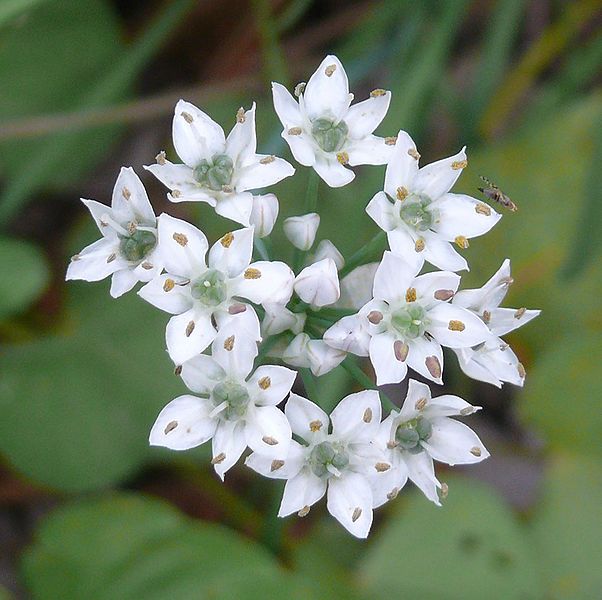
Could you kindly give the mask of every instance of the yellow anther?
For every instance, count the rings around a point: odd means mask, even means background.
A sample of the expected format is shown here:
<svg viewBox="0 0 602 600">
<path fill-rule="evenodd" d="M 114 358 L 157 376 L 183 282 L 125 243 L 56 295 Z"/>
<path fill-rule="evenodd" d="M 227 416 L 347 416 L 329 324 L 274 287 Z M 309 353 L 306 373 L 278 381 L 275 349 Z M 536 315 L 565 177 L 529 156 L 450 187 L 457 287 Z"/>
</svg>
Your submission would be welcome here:
<svg viewBox="0 0 602 600">
<path fill-rule="evenodd" d="M 243 275 L 245 279 L 259 279 L 261 276 L 261 272 L 259 269 L 253 268 L 248 268 L 244 271 L 244 275 Z"/>
<path fill-rule="evenodd" d="M 187 325 L 185 332 L 186 337 L 190 337 L 190 336 L 193 332 L 195 328 L 195 322 L 191 320 Z"/>
<path fill-rule="evenodd" d="M 340 152 L 336 154 L 337 160 L 340 164 L 344 165 L 348 164 L 349 160 L 349 156 L 347 152 Z"/>
<path fill-rule="evenodd" d="M 275 161 L 275 156 L 273 155 L 269 155 L 259 160 L 259 163 L 264 165 L 269 164 Z"/>
<path fill-rule="evenodd" d="M 172 237 L 177 243 L 183 247 L 187 246 L 188 240 L 187 236 L 181 233 L 174 233 Z"/>
<path fill-rule="evenodd" d="M 475 206 L 475 212 L 486 216 L 490 216 L 491 214 L 491 208 L 487 205 L 483 203 L 477 203 Z"/>
<path fill-rule="evenodd" d="M 174 288 L 175 284 L 174 280 L 169 278 L 168 278 L 164 281 L 163 288 L 164 292 L 168 292 L 172 290 Z"/>
<path fill-rule="evenodd" d="M 325 68 L 325 72 L 326 76 L 331 77 L 334 73 L 337 67 L 336 64 L 331 64 L 333 65 L 330 65 Z"/>
<path fill-rule="evenodd" d="M 464 236 L 457 236 L 454 240 L 457 246 L 463 249 L 467 249 L 469 247 L 469 243 L 468 239 Z"/>
<path fill-rule="evenodd" d="M 401 200 L 399 201 L 404 201 L 407 197 L 409 195 L 409 191 L 403 186 L 401 186 L 397 188 L 396 193 L 397 199 Z"/>
<path fill-rule="evenodd" d="M 234 239 L 234 236 L 232 232 L 227 232 L 220 240 L 221 245 L 226 248 L 229 248 L 232 243 Z"/>
<path fill-rule="evenodd" d="M 460 332 L 465 330 L 465 325 L 462 321 L 456 320 L 450 320 L 448 325 L 448 329 L 452 331 L 458 331 Z"/>
<path fill-rule="evenodd" d="M 386 90 L 380 88 L 376 88 L 378 89 L 375 89 L 370 92 L 370 96 L 374 98 L 377 97 L 381 97 L 387 94 Z"/>
<path fill-rule="evenodd" d="M 223 346 L 226 351 L 232 351 L 233 347 L 234 347 L 235 337 L 236 336 L 232 335 L 225 339 Z"/>
<path fill-rule="evenodd" d="M 458 170 L 466 168 L 468 164 L 468 162 L 465 158 L 465 160 L 456 161 L 452 162 L 451 168 L 454 170 Z"/>
<path fill-rule="evenodd" d="M 262 390 L 266 390 L 270 387 L 271 383 L 271 379 L 269 376 L 265 376 L 260 379 L 259 378 L 258 385 Z"/>
<path fill-rule="evenodd" d="M 191 114 L 187 112 L 182 112 L 181 115 L 187 123 L 191 124 L 193 121 L 194 120 Z"/>
<path fill-rule="evenodd" d="M 415 251 L 418 252 L 422 252 L 425 248 L 425 242 L 423 238 L 418 238 L 415 242 Z"/>
<path fill-rule="evenodd" d="M 309 427 L 311 432 L 315 432 L 314 433 L 318 431 L 322 428 L 323 424 L 320 420 L 314 420 L 309 423 Z"/>
<path fill-rule="evenodd" d="M 416 160 L 419 160 L 421 156 L 415 148 L 411 148 L 407 150 L 408 155 L 409 155 Z"/>
<path fill-rule="evenodd" d="M 239 123 L 244 123 L 246 119 L 246 115 L 245 110 L 241 107 L 237 110 L 236 117 L 236 122 Z"/>
<path fill-rule="evenodd" d="M 411 287 L 407 289 L 405 298 L 407 303 L 415 302 L 417 298 L 417 293 L 415 288 Z"/>
</svg>

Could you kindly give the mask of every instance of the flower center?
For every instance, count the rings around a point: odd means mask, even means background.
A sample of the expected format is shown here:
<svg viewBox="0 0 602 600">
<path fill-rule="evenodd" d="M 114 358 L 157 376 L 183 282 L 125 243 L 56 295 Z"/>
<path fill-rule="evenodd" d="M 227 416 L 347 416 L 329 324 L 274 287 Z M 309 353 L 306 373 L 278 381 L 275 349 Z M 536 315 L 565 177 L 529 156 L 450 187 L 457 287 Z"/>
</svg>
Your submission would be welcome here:
<svg viewBox="0 0 602 600">
<path fill-rule="evenodd" d="M 227 381 L 218 384 L 212 391 L 212 399 L 216 407 L 222 405 L 226 405 L 220 414 L 227 420 L 238 420 L 246 414 L 248 404 L 250 399 L 246 388 L 239 384 Z"/>
<path fill-rule="evenodd" d="M 430 322 L 427 317 L 426 310 L 417 303 L 411 303 L 393 313 L 391 317 L 391 323 L 394 329 L 406 339 L 414 339 L 420 337 L 425 333 L 426 329 Z"/>
<path fill-rule="evenodd" d="M 309 465 L 312 471 L 316 476 L 321 477 L 325 476 L 329 473 L 336 475 L 340 474 L 340 470 L 344 469 L 349 463 L 349 457 L 342 447 L 338 444 L 333 444 L 330 442 L 325 441 L 316 445 L 312 450 L 309 457 Z"/>
<path fill-rule="evenodd" d="M 322 150 L 326 152 L 335 152 L 341 150 L 346 140 L 348 132 L 348 127 L 344 121 L 340 121 L 336 124 L 331 120 L 323 118 L 319 118 L 312 122 L 312 135 Z"/>
<path fill-rule="evenodd" d="M 121 238 L 119 250 L 122 256 L 127 260 L 133 262 L 138 262 L 145 258 L 156 246 L 156 235 L 150 231 L 137 229 L 132 235 Z"/>
<path fill-rule="evenodd" d="M 432 201 L 429 197 L 419 194 L 411 194 L 401 203 L 400 214 L 401 219 L 409 226 L 420 231 L 425 231 L 431 228 L 434 223 L 435 219 L 433 212 L 428 208 Z"/>
<path fill-rule="evenodd" d="M 223 154 L 213 155 L 211 161 L 204 160 L 194 169 L 193 174 L 196 181 L 202 186 L 210 189 L 214 191 L 221 191 L 223 187 L 229 185 L 231 181 L 233 172 L 233 160 L 227 155 Z"/>
<path fill-rule="evenodd" d="M 402 449 L 414 454 L 421 452 L 422 448 L 420 442 L 428 440 L 432 433 L 432 426 L 430 422 L 423 417 L 418 417 L 399 425 L 396 431 L 395 438 L 396 441 Z"/>
<path fill-rule="evenodd" d="M 207 307 L 214 307 L 219 305 L 227 299 L 227 291 L 225 277 L 222 272 L 214 269 L 209 269 L 200 277 L 191 283 L 191 294 L 194 299 L 198 300 Z"/>
</svg>

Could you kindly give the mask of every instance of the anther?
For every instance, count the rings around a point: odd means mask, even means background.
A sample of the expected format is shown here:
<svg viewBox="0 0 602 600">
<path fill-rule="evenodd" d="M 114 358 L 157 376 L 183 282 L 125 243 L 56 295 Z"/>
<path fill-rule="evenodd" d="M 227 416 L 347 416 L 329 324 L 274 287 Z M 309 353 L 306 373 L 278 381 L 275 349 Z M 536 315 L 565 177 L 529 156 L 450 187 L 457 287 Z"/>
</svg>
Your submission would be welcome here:
<svg viewBox="0 0 602 600">
<path fill-rule="evenodd" d="M 263 390 L 267 390 L 271 385 L 271 378 L 268 376 L 266 376 L 261 378 L 258 382 L 258 386 Z"/>
<path fill-rule="evenodd" d="M 363 422 L 368 423 L 372 422 L 373 414 L 372 409 L 369 407 L 365 409 L 363 416 Z"/>
<path fill-rule="evenodd" d="M 237 110 L 236 117 L 236 122 L 239 123 L 244 123 L 246 119 L 246 117 L 245 110 L 241 107 Z"/>
<path fill-rule="evenodd" d="M 403 363 L 407 358 L 409 351 L 409 345 L 401 340 L 396 340 L 393 345 L 394 355 L 397 360 Z"/>
<path fill-rule="evenodd" d="M 195 328 L 195 322 L 191 320 L 187 325 L 185 332 L 186 336 L 186 337 L 190 337 L 193 332 Z"/>
<path fill-rule="evenodd" d="M 401 201 L 404 201 L 407 197 L 409 195 L 409 191 L 403 186 L 401 186 L 397 188 L 396 193 L 397 198 Z"/>
<path fill-rule="evenodd" d="M 125 199 L 128 200 L 131 198 L 131 194 L 130 190 L 126 187 L 125 186 L 122 190 L 122 194 Z"/>
<path fill-rule="evenodd" d="M 415 148 L 409 148 L 407 152 L 411 157 L 418 161 L 419 160 L 421 156 Z"/>
<path fill-rule="evenodd" d="M 425 242 L 423 238 L 418 238 L 415 242 L 415 251 L 418 252 L 422 252 L 425 248 Z"/>
<path fill-rule="evenodd" d="M 302 518 L 308 515 L 310 511 L 310 506 L 306 505 L 302 508 L 302 509 L 298 511 L 297 515 Z"/>
<path fill-rule="evenodd" d="M 370 97 L 374 98 L 376 97 L 380 97 L 386 95 L 386 90 L 378 88 L 373 90 L 370 93 Z"/>
<path fill-rule="evenodd" d="M 362 509 L 360 507 L 356 507 L 353 512 L 352 515 L 352 522 L 356 522 L 360 517 L 362 513 Z"/>
<path fill-rule="evenodd" d="M 220 240 L 221 245 L 226 248 L 229 248 L 234 239 L 234 236 L 232 232 L 227 232 Z"/>
<path fill-rule="evenodd" d="M 223 344 L 224 349 L 228 351 L 232 351 L 233 347 L 234 347 L 235 337 L 234 335 L 230 335 L 224 342 L 224 346 Z"/>
<path fill-rule="evenodd" d="M 289 128 L 287 132 L 290 135 L 295 135 L 293 136 L 301 135 L 302 133 L 302 128 L 300 127 L 291 127 L 293 128 Z"/>
<path fill-rule="evenodd" d="M 476 411 L 475 410 L 473 406 L 468 406 L 460 410 L 460 415 L 462 416 L 466 416 L 471 414 Z"/>
<path fill-rule="evenodd" d="M 171 192 L 171 193 L 174 198 L 178 198 L 182 195 L 180 190 L 176 189 L 173 189 Z"/>
<path fill-rule="evenodd" d="M 451 168 L 454 170 L 458 170 L 466 168 L 468 164 L 468 160 L 462 160 L 460 161 L 456 161 L 452 162 Z"/>
<path fill-rule="evenodd" d="M 273 472 L 283 467 L 285 463 L 285 461 L 281 460 L 273 460 L 270 467 L 270 471 Z"/>
<path fill-rule="evenodd" d="M 434 378 L 439 379 L 441 376 L 441 365 L 438 358 L 435 356 L 428 356 L 425 360 L 425 364 L 429 372 Z"/>
<path fill-rule="evenodd" d="M 193 121 L 194 120 L 191 114 L 187 112 L 182 111 L 181 115 L 187 123 L 191 124 Z"/>
<path fill-rule="evenodd" d="M 178 424 L 178 422 L 174 420 L 170 422 L 167 425 L 164 430 L 164 434 L 166 435 L 168 434 L 176 428 L 177 428 Z"/>
<path fill-rule="evenodd" d="M 146 261 L 141 264 L 141 267 L 146 270 L 150 270 L 153 269 L 153 265 L 150 262 Z"/>
<path fill-rule="evenodd" d="M 301 82 L 296 85 L 294 89 L 294 93 L 295 97 L 299 98 L 303 93 L 306 86 L 306 82 Z"/>
<path fill-rule="evenodd" d="M 383 314 L 379 311 L 373 310 L 367 316 L 368 321 L 373 324 L 377 325 L 381 322 L 383 318 Z"/>
<path fill-rule="evenodd" d="M 392 450 L 398 446 L 398 444 L 396 441 L 392 440 L 390 441 L 388 441 L 386 445 L 388 449 Z"/>
<path fill-rule="evenodd" d="M 314 420 L 309 423 L 309 428 L 311 432 L 316 432 L 320 430 L 322 428 L 323 424 L 320 420 Z"/>
<path fill-rule="evenodd" d="M 517 309 L 514 314 L 514 318 L 519 319 L 526 313 L 526 308 L 524 307 L 520 307 L 522 308 Z"/>
<path fill-rule="evenodd" d="M 349 156 L 347 152 L 340 152 L 336 154 L 337 160 L 340 164 L 345 165 L 349 163 Z"/>
<path fill-rule="evenodd" d="M 470 453 L 476 457 L 480 457 L 482 453 L 481 448 L 475 446 L 470 449 Z"/>
<path fill-rule="evenodd" d="M 417 293 L 415 288 L 411 287 L 407 289 L 405 298 L 407 303 L 415 302 L 417 298 Z"/>
<path fill-rule="evenodd" d="M 397 136 L 388 136 L 384 138 L 384 140 L 386 145 L 393 146 L 396 144 L 397 140 Z"/>
<path fill-rule="evenodd" d="M 259 160 L 259 163 L 264 165 L 269 164 L 275 161 L 275 156 L 273 155 L 269 155 Z"/>
<path fill-rule="evenodd" d="M 183 247 L 187 246 L 188 240 L 187 236 L 181 233 L 174 233 L 172 237 L 177 243 Z"/>
<path fill-rule="evenodd" d="M 399 492 L 399 488 L 396 487 L 392 489 L 391 492 L 387 493 L 387 498 L 388 500 L 392 500 L 396 498 Z"/>
<path fill-rule="evenodd" d="M 107 257 L 106 262 L 109 263 L 114 262 L 112 261 L 116 260 L 116 255 L 114 252 Z"/>
<path fill-rule="evenodd" d="M 510 276 L 502 278 L 501 278 L 499 282 L 502 285 L 508 286 L 514 283 L 514 279 Z"/>
<path fill-rule="evenodd" d="M 439 289 L 441 290 L 436 290 L 434 293 L 434 298 L 441 301 L 446 301 L 450 299 L 454 296 L 454 291 L 449 289 Z"/>
<path fill-rule="evenodd" d="M 126 225 L 127 232 L 131 235 L 135 234 L 137 230 L 137 223 L 134 221 L 130 221 L 132 222 L 128 222 L 127 227 Z"/>
<path fill-rule="evenodd" d="M 225 460 L 226 456 L 224 452 L 220 453 L 216 456 L 212 458 L 211 463 L 213 465 L 222 463 Z"/>
<path fill-rule="evenodd" d="M 233 193 L 234 189 L 231 185 L 228 185 L 226 184 L 222 186 L 222 192 L 223 192 L 228 194 Z"/>
<path fill-rule="evenodd" d="M 163 288 L 164 292 L 168 292 L 172 290 L 174 288 L 175 284 L 174 280 L 169 278 L 168 278 L 164 281 Z"/>
<path fill-rule="evenodd" d="M 427 403 L 427 398 L 425 398 L 423 397 L 416 401 L 415 405 L 415 409 L 421 411 L 426 407 Z"/>
<path fill-rule="evenodd" d="M 268 445 L 273 446 L 278 444 L 280 442 L 274 438 L 270 436 L 263 436 L 262 439 L 263 442 Z"/>
<path fill-rule="evenodd" d="M 448 329 L 451 331 L 456 331 L 460 332 L 465 330 L 465 325 L 462 321 L 456 320 L 450 320 L 448 324 Z"/>
<path fill-rule="evenodd" d="M 158 165 L 165 165 L 166 163 L 166 155 L 165 151 L 161 151 L 156 155 L 155 159 Z"/>
<path fill-rule="evenodd" d="M 181 375 L 182 371 L 182 365 L 177 365 L 174 370 L 174 375 L 179 376 Z"/>
<path fill-rule="evenodd" d="M 246 305 L 241 303 L 236 303 L 228 307 L 228 312 L 230 315 L 234 315 L 242 313 L 246 311 Z"/>
<path fill-rule="evenodd" d="M 459 236 L 455 237 L 454 241 L 458 247 L 463 248 L 461 249 L 466 249 L 469 247 L 469 243 L 468 239 L 464 236 Z"/>
<path fill-rule="evenodd" d="M 447 484 L 443 482 L 442 484 L 441 482 L 441 487 L 439 492 L 440 498 L 441 500 L 445 500 L 448 496 L 449 490 L 449 488 Z"/>
<path fill-rule="evenodd" d="M 475 206 L 475 212 L 486 216 L 490 216 L 491 214 L 491 208 L 487 205 L 483 203 L 477 203 Z"/>
<path fill-rule="evenodd" d="M 517 370 L 520 378 L 523 379 L 526 377 L 526 372 L 524 366 L 523 367 L 522 363 L 518 362 L 517 365 Z"/>
<path fill-rule="evenodd" d="M 337 64 L 334 64 L 330 65 L 325 68 L 325 72 L 326 76 L 331 77 L 335 71 L 337 66 L 335 65 Z"/>
<path fill-rule="evenodd" d="M 483 313 L 482 319 L 485 324 L 489 323 L 491 319 L 491 315 L 490 311 L 484 310 Z"/>
<path fill-rule="evenodd" d="M 390 469 L 391 465 L 387 463 L 381 462 L 377 462 L 374 466 L 375 470 L 380 473 L 380 472 L 384 472 Z"/>
<path fill-rule="evenodd" d="M 72 256 L 71 259 L 72 262 L 75 262 L 81 259 L 81 256 L 78 254 L 76 254 Z"/>
<path fill-rule="evenodd" d="M 259 279 L 261 276 L 261 272 L 259 269 L 253 268 L 247 268 L 244 272 L 244 278 L 247 279 Z"/>
</svg>

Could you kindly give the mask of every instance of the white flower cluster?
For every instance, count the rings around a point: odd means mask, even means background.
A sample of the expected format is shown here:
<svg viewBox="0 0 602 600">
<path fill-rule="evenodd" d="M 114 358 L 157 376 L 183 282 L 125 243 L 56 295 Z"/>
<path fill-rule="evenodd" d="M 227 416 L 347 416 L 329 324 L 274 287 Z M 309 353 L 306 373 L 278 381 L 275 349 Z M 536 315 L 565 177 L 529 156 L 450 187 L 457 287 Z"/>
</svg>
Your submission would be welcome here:
<svg viewBox="0 0 602 600">
<path fill-rule="evenodd" d="M 328 415 L 315 403 L 291 392 L 297 372 L 285 366 L 264 364 L 268 356 L 302 370 L 304 377 L 317 377 L 352 359 L 348 355 L 369 356 L 379 385 L 402 382 L 410 368 L 428 381 L 443 384 L 443 346 L 454 350 L 466 375 L 501 387 L 503 381 L 522 386 L 525 373 L 515 354 L 499 337 L 534 318 L 540 311 L 498 308 L 511 282 L 509 261 L 480 289 L 458 291 L 460 276 L 455 272 L 469 267 L 452 244 L 465 249 L 469 239 L 488 232 L 501 217 L 490 206 L 474 198 L 449 192 L 467 163 L 464 149 L 454 156 L 419 168 L 419 153 L 408 133 L 382 138 L 372 134 L 387 113 L 391 93 L 378 89 L 366 100 L 352 105 L 346 72 L 336 56 L 327 56 L 307 83 L 295 88 L 296 100 L 281 84 L 273 83 L 274 106 L 284 129 L 282 134 L 298 163 L 311 167 L 331 188 L 346 185 L 356 176 L 348 166 L 387 164 L 383 189 L 367 204 L 366 213 L 386 232 L 390 248 L 378 264 L 366 264 L 361 251 L 348 264 L 330 240 L 322 240 L 312 252 L 321 217 L 310 202 L 306 214 L 285 219 L 284 232 L 295 248 L 294 271 L 285 262 L 272 261 L 263 239 L 271 233 L 280 208 L 276 196 L 253 193 L 294 174 L 295 169 L 284 159 L 256 153 L 255 106 L 237 112 L 235 125 L 227 138 L 219 125 L 189 102 L 177 102 L 173 122 L 173 145 L 182 163 L 170 163 L 162 151 L 148 170 L 168 187 L 171 202 L 196 201 L 210 204 L 217 213 L 244 226 L 222 236 L 210 247 L 203 232 L 191 224 L 163 213 L 156 217 L 141 181 L 131 168 L 123 168 L 115 185 L 111 207 L 84 199 L 103 237 L 72 258 L 66 278 L 96 281 L 112 275 L 111 296 L 118 297 L 143 281 L 139 296 L 171 316 L 166 329 L 166 347 L 179 375 L 192 393 L 173 399 L 160 413 L 150 433 L 150 444 L 183 451 L 212 440 L 212 464 L 221 479 L 249 447 L 246 465 L 268 478 L 287 479 L 279 515 L 304 514 L 326 493 L 328 510 L 353 536 L 366 537 L 371 527 L 373 509 L 394 498 L 409 478 L 437 505 L 448 490 L 434 475 L 433 460 L 453 465 L 478 462 L 490 455 L 474 432 L 454 417 L 468 415 L 480 409 L 451 394 L 432 398 L 429 386 L 412 379 L 403 405 L 384 418 L 378 391 L 371 389 L 349 395 Z M 425 261 L 441 270 L 419 274 Z"/>
</svg>

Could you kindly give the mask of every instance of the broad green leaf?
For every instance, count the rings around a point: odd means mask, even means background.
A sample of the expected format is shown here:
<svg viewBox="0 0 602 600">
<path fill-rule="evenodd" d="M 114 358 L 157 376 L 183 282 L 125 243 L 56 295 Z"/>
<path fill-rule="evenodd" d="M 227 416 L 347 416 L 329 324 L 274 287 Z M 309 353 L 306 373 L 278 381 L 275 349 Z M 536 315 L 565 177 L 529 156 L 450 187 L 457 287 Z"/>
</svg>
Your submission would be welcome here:
<svg viewBox="0 0 602 600">
<path fill-rule="evenodd" d="M 293 577 L 287 574 L 263 548 L 221 526 L 190 520 L 160 501 L 133 495 L 117 494 L 98 499 L 90 499 L 66 506 L 51 514 L 38 530 L 36 539 L 23 558 L 23 569 L 27 586 L 35 600 L 75 599 L 84 598 L 91 600 L 187 600 L 195 598 L 229 599 L 233 598 L 262 599 L 273 597 L 310 598 L 316 596 L 298 593 L 299 587 Z"/>
<path fill-rule="evenodd" d="M 34 301 L 39 297 L 47 283 L 49 277 L 48 268 L 44 257 L 38 248 L 28 242 L 6 237 L 0 237 L 0 306 L 0 320 L 23 311 Z"/>
<path fill-rule="evenodd" d="M 520 403 L 521 412 L 525 419 L 543 433 L 551 447 L 601 455 L 602 448 L 599 442 L 602 425 L 602 415 L 599 404 L 602 393 L 602 381 L 599 376 L 599 370 L 602 363 L 602 348 L 599 335 L 592 333 L 588 335 L 571 336 L 559 343 L 552 346 L 538 358 L 531 372 L 530 379 Z"/>
<path fill-rule="evenodd" d="M 379 598 L 398 597 L 445 600 L 481 600 L 485 598 L 496 600 L 539 600 L 542 596 L 534 565 L 534 559 L 525 536 L 516 523 L 511 512 L 491 490 L 472 482 L 455 479 L 449 485 L 449 496 L 441 509 L 430 503 L 415 490 L 406 501 L 398 503 L 389 514 L 387 525 L 376 534 L 360 568 L 361 582 L 371 597 Z"/>
<path fill-rule="evenodd" d="M 602 572 L 599 565 L 602 548 L 600 538 L 600 524 L 602 520 L 602 467 L 600 463 L 583 456 L 558 456 L 549 464 L 541 501 L 532 521 L 532 547 L 535 551 L 546 588 L 545 598 L 552 600 L 587 600 L 599 597 L 602 586 Z"/>
<path fill-rule="evenodd" d="M 39 482 L 66 491 L 86 490 L 109 485 L 130 475 L 153 455 L 148 449 L 148 431 L 161 407 L 177 395 L 185 392 L 185 387 L 173 374 L 173 367 L 165 350 L 164 331 L 169 316 L 144 303 L 134 292 L 114 301 L 108 294 L 107 282 L 96 284 L 73 282 L 69 284 L 71 300 L 68 307 L 70 316 L 69 331 L 57 336 L 5 349 L 0 364 L 0 409 L 4 415 L 0 422 L 0 451 L 19 472 Z"/>
<path fill-rule="evenodd" d="M 11 600 L 13 597 L 4 587 L 0 586 L 0 600 Z"/>
<path fill-rule="evenodd" d="M 19 16 L 26 11 L 39 4 L 49 0 L 4 0 L 0 6 L 0 27 L 8 23 L 12 19 Z"/>
</svg>

